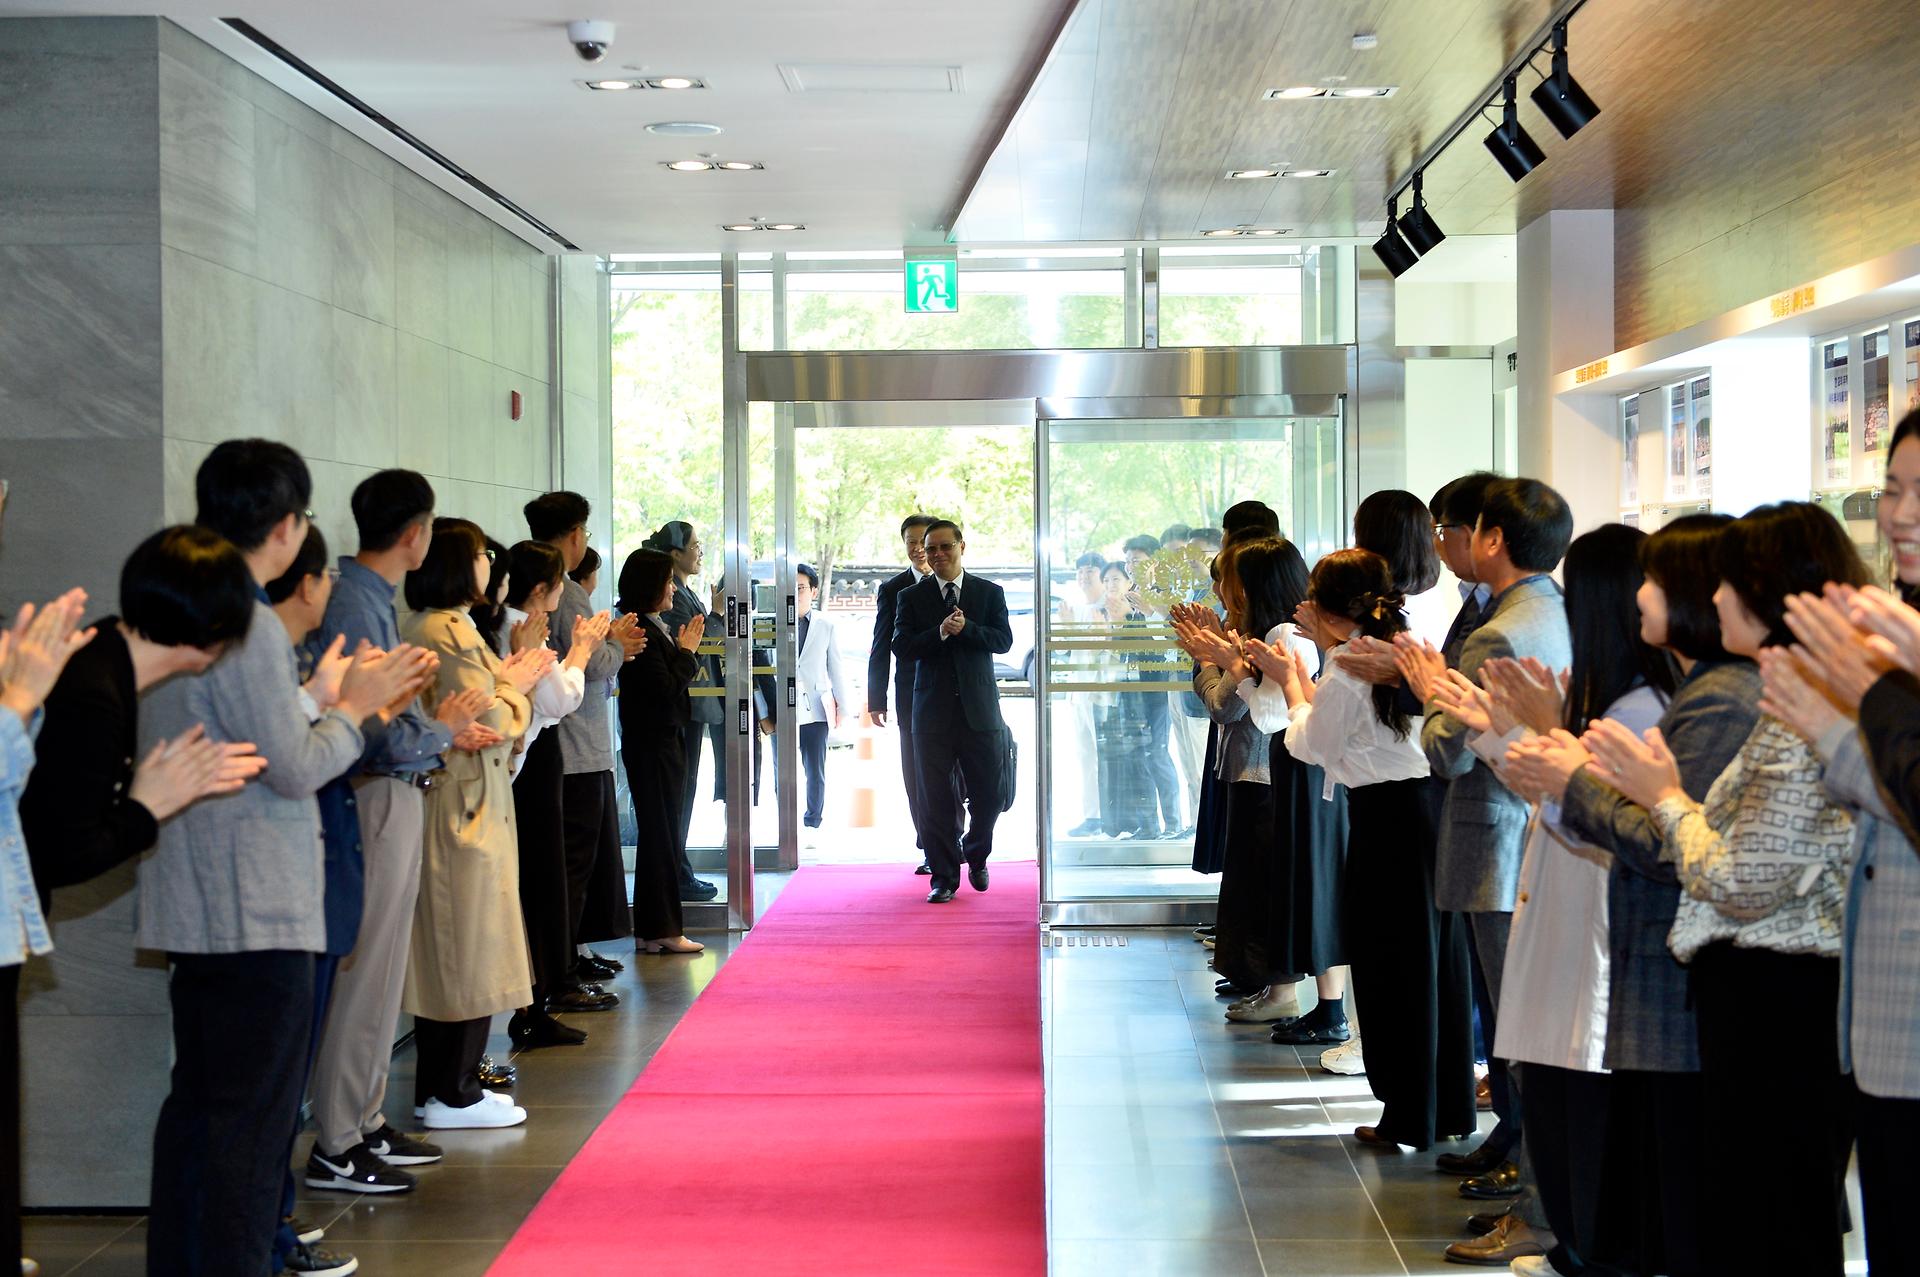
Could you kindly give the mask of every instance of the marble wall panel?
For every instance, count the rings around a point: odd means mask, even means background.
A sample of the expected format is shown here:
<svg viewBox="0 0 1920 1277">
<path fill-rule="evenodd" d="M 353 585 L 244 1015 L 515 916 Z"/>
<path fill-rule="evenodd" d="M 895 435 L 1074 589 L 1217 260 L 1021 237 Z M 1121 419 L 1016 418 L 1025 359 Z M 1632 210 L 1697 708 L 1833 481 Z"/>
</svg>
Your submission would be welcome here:
<svg viewBox="0 0 1920 1277">
<path fill-rule="evenodd" d="M 78 585 L 88 592 L 90 613 L 103 614 L 117 606 L 119 571 L 127 553 L 161 523 L 162 508 L 156 476 L 160 473 L 162 441 L 156 437 L 141 439 L 26 439 L 7 442 L 0 454 L 0 476 L 9 480 L 5 535 L 0 541 L 0 612 L 11 618 L 22 602 L 44 602 Z"/>
<path fill-rule="evenodd" d="M 392 328 L 339 309 L 330 312 L 333 338 L 334 419 L 335 441 L 328 458 L 378 467 L 393 467 L 397 456 L 396 403 L 396 333 Z"/>
<path fill-rule="evenodd" d="M 513 250 L 503 231 L 492 235 L 492 282 L 493 342 L 489 360 L 496 365 L 523 373 L 530 372 L 529 357 L 535 338 L 534 322 L 529 303 L 531 292 L 528 264 L 524 255 Z"/>
<path fill-rule="evenodd" d="M 492 364 L 453 350 L 449 355 L 448 476 L 461 480 L 484 481 L 493 474 L 495 428 L 494 395 L 497 370 Z"/>
<path fill-rule="evenodd" d="M 260 418 L 254 433 L 285 441 L 310 457 L 337 456 L 340 446 L 336 417 L 338 379 L 335 363 L 336 346 L 332 308 L 310 296 L 255 280 L 253 284 L 257 360 L 255 383 L 258 389 Z"/>
<path fill-rule="evenodd" d="M 328 209 L 332 216 L 334 259 L 332 302 L 338 307 L 391 326 L 395 321 L 395 195 L 392 187 L 377 174 L 370 173 L 337 152 L 329 163 L 328 178 L 334 193 Z"/>
<path fill-rule="evenodd" d="M 255 195 L 258 218 L 255 259 L 251 271 L 259 278 L 325 302 L 333 301 L 336 250 L 333 204 L 338 197 L 329 173 L 333 155 L 324 144 L 270 113 L 256 110 L 254 136 Z"/>
<path fill-rule="evenodd" d="M 238 270 L 252 272 L 258 247 L 257 207 L 254 180 L 254 109 L 251 103 L 164 50 L 159 57 L 160 236 L 167 245 Z"/>
<path fill-rule="evenodd" d="M 536 449 L 536 439 L 544 439 L 548 418 L 547 387 L 511 370 L 496 368 L 492 401 L 497 410 L 493 418 L 492 436 L 494 452 L 490 477 L 496 482 L 511 486 L 544 487 L 547 479 L 544 467 L 536 471 L 536 454 L 544 456 L 545 448 Z M 508 407 L 510 394 L 516 391 L 522 395 L 522 418 L 518 421 L 511 420 Z"/>
<path fill-rule="evenodd" d="M 313 482 L 312 508 L 315 513 L 314 521 L 327 541 L 330 555 L 352 554 L 358 547 L 358 535 L 351 511 L 351 496 L 358 484 L 375 472 L 377 467 L 310 458 L 308 463 Z"/>
<path fill-rule="evenodd" d="M 160 252 L 155 242 L 142 245 L 78 246 L 51 244 L 0 246 L 0 384 L 0 438 L 45 437 L 147 437 L 161 433 Z"/>
<path fill-rule="evenodd" d="M 397 192 L 394 201 L 394 261 L 396 324 L 401 330 L 442 345 L 448 344 L 449 278 L 446 220 L 429 206 Z"/>
<path fill-rule="evenodd" d="M 214 446 L 210 443 L 168 437 L 164 442 L 162 457 L 162 497 L 163 511 L 158 527 L 195 521 L 197 506 L 195 480 L 198 469 Z"/>
<path fill-rule="evenodd" d="M 449 472 L 449 352 L 441 345 L 403 331 L 397 335 L 397 465 L 431 475 Z"/>
<path fill-rule="evenodd" d="M 156 242 L 159 236 L 158 23 L 153 19 L 8 18 L 0 22 L 0 173 L 5 175 L 5 198 L 0 200 L 0 244 L 127 244 Z"/>
<path fill-rule="evenodd" d="M 465 224 L 449 220 L 445 239 L 448 271 L 447 344 L 456 351 L 484 360 L 494 359 L 493 257 L 487 231 L 478 225 L 478 217 L 470 217 Z"/>
<path fill-rule="evenodd" d="M 162 280 L 163 406 L 166 436 L 209 443 L 258 433 L 262 427 L 256 306 L 259 290 L 256 280 L 176 248 L 161 248 Z"/>
</svg>

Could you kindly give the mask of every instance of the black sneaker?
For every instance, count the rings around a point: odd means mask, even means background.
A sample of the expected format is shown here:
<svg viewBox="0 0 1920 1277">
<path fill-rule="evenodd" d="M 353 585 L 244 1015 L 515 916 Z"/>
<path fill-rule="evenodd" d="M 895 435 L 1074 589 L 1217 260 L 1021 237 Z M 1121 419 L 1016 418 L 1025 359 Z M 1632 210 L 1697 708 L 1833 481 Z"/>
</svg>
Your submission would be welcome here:
<svg viewBox="0 0 1920 1277">
<path fill-rule="evenodd" d="M 310 1223 L 295 1216 L 287 1216 L 285 1223 L 298 1242 L 305 1245 L 313 1245 L 324 1238 L 324 1228 Z"/>
<path fill-rule="evenodd" d="M 680 901 L 687 903 L 703 903 L 715 899 L 719 893 L 719 888 L 711 883 L 697 879 L 690 883 L 682 884 L 680 888 Z"/>
<path fill-rule="evenodd" d="M 307 1277 L 346 1277 L 357 1272 L 359 1267 L 357 1258 L 319 1249 L 309 1244 L 303 1243 L 296 1246 L 286 1259 L 282 1274 L 301 1274 Z"/>
<path fill-rule="evenodd" d="M 1351 1035 L 1343 1000 L 1336 1002 L 1322 1001 L 1306 1014 L 1277 1024 L 1269 1036 L 1274 1043 L 1288 1045 L 1334 1045 L 1348 1041 Z"/>
<path fill-rule="evenodd" d="M 619 968 L 597 956 L 582 957 L 577 961 L 575 969 L 577 975 L 584 981 L 596 982 L 610 979 L 618 974 Z"/>
<path fill-rule="evenodd" d="M 312 1188 L 370 1194 L 393 1194 L 411 1192 L 416 1186 L 416 1178 L 409 1173 L 395 1169 L 371 1151 L 367 1142 L 363 1141 L 338 1157 L 325 1154 L 316 1145 L 310 1155 L 305 1172 L 305 1184 Z"/>
<path fill-rule="evenodd" d="M 400 1132 L 386 1122 L 379 1129 L 365 1138 L 366 1147 L 378 1158 L 390 1165 L 399 1167 L 430 1164 L 442 1160 L 444 1154 L 441 1148 L 418 1136 Z"/>
</svg>

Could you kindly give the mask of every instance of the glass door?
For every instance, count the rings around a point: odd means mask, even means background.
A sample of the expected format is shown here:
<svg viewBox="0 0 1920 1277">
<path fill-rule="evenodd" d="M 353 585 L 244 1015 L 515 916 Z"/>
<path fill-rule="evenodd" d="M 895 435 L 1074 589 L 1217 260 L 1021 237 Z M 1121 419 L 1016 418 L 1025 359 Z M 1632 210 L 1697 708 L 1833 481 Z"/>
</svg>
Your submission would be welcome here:
<svg viewBox="0 0 1920 1277">
<path fill-rule="evenodd" d="M 1345 541 L 1340 416 L 1273 418 L 1059 419 L 1041 423 L 1042 567 L 1050 595 L 1041 639 L 1047 808 L 1040 831 L 1043 896 L 1055 918 L 1131 921 L 1144 903 L 1175 922 L 1186 905 L 1203 914 L 1217 894 L 1218 864 L 1195 840 L 1210 722 L 1190 683 L 1191 664 L 1175 643 L 1168 612 L 1175 602 L 1217 603 L 1209 574 L 1224 511 L 1239 500 L 1264 500 L 1309 563 Z"/>
</svg>

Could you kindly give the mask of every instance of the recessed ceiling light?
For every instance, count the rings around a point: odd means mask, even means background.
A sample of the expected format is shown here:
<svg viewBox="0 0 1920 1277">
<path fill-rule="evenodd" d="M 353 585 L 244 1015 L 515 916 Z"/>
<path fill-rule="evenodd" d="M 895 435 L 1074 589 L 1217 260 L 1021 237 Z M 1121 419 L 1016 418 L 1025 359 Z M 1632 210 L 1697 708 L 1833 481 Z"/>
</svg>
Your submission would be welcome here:
<svg viewBox="0 0 1920 1277">
<path fill-rule="evenodd" d="M 764 169 L 764 164 L 757 162 L 733 161 L 718 162 L 716 167 L 722 170 L 733 171 L 752 171 Z"/>
<path fill-rule="evenodd" d="M 1203 237 L 1232 237 L 1242 235 L 1243 231 L 1239 228 L 1220 228 L 1203 231 Z"/>
<path fill-rule="evenodd" d="M 704 81 L 698 78 L 682 76 L 667 76 L 665 77 L 649 77 L 645 83 L 651 88 L 667 90 L 705 89 L 706 85 Z"/>
<path fill-rule="evenodd" d="M 1328 169 L 1289 169 L 1283 171 L 1280 176 L 1287 179 L 1310 178 L 1324 178 L 1332 176 L 1335 171 Z"/>
<path fill-rule="evenodd" d="M 759 231 L 766 228 L 757 223 L 737 223 L 723 225 L 722 230 L 739 233 Z"/>
<path fill-rule="evenodd" d="M 1384 87 L 1343 87 L 1332 91 L 1332 96 L 1349 99 L 1378 98 L 1391 97 L 1395 92 L 1398 86 L 1386 86 Z"/>
<path fill-rule="evenodd" d="M 803 224 L 793 223 L 774 223 L 766 226 L 767 230 L 782 232 L 804 231 L 807 227 Z"/>
<path fill-rule="evenodd" d="M 1282 170 L 1277 168 L 1253 168 L 1233 170 L 1226 175 L 1228 179 L 1268 179 L 1280 177 Z"/>
<path fill-rule="evenodd" d="M 684 137 L 717 135 L 723 131 L 721 126 L 704 122 L 678 121 L 668 121 L 649 124 L 645 126 L 647 132 L 661 136 Z"/>
<path fill-rule="evenodd" d="M 1244 234 L 1256 237 L 1270 237 L 1279 236 L 1287 233 L 1284 229 L 1272 228 L 1256 228 L 1246 230 Z"/>
<path fill-rule="evenodd" d="M 675 172 L 690 172 L 711 171 L 716 167 L 714 163 L 704 160 L 679 160 L 663 163 L 663 167 Z"/>
<path fill-rule="evenodd" d="M 628 80 L 601 80 L 588 82 L 588 87 L 595 90 L 604 91 L 622 91 L 629 90 L 635 87 L 633 82 Z"/>
<path fill-rule="evenodd" d="M 1324 96 L 1328 90 L 1315 86 L 1294 86 L 1285 88 L 1268 90 L 1264 96 L 1269 100 L 1294 100 Z"/>
</svg>

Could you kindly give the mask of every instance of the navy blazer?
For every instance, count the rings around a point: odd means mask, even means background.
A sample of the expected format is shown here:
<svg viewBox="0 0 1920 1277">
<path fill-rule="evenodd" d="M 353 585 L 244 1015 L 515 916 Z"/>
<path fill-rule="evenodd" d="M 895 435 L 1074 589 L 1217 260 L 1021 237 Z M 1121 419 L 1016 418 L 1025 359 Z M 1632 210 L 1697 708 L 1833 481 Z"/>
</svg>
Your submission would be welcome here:
<svg viewBox="0 0 1920 1277">
<path fill-rule="evenodd" d="M 950 611 L 943 597 L 944 585 L 933 575 L 898 594 L 891 649 L 898 657 L 915 659 L 912 693 L 912 730 L 916 733 L 965 729 L 1000 732 L 1005 727 L 999 712 L 993 655 L 1011 650 L 1012 634 L 1002 587 L 971 573 L 964 575 L 959 594 L 959 607 L 967 616 L 966 626 L 958 633 L 943 639 L 938 629 Z"/>
</svg>

